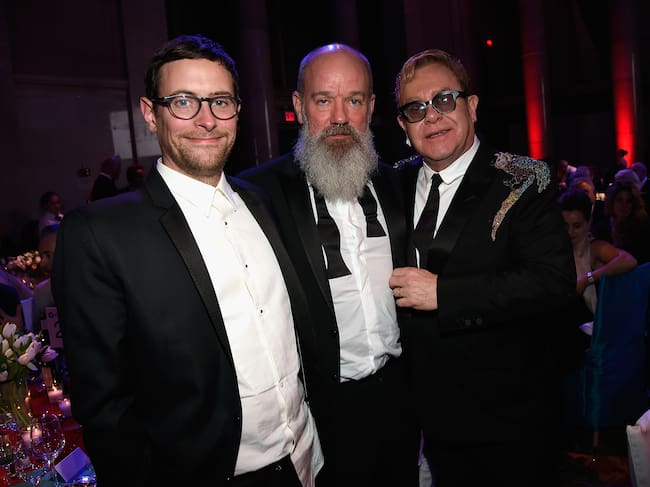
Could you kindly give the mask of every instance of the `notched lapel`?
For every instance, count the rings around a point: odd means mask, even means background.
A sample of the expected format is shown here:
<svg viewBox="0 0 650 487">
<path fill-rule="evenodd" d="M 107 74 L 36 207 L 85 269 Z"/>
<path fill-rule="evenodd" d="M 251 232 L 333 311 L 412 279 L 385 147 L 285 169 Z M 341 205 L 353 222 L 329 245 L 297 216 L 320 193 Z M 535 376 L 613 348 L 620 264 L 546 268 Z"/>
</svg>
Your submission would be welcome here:
<svg viewBox="0 0 650 487">
<path fill-rule="evenodd" d="M 234 369 L 234 363 L 223 319 L 209 274 L 194 238 L 179 206 L 175 203 L 162 215 L 160 222 L 167 232 L 182 258 L 208 312 L 219 341 L 224 349 L 229 361 Z"/>
<path fill-rule="evenodd" d="M 476 209 L 491 185 L 495 172 L 494 168 L 490 164 L 491 157 L 489 151 L 479 151 L 470 165 L 457 191 L 434 239 L 428 255 L 428 268 L 434 272 L 439 273 L 443 268 L 461 233 L 467 222 Z"/>
<path fill-rule="evenodd" d="M 287 175 L 282 182 L 288 206 L 308 262 L 313 273 L 316 277 L 320 291 L 328 304 L 333 313 L 334 308 L 330 290 L 328 277 L 322 252 L 322 246 L 313 212 L 309 190 L 304 175 L 296 170 L 294 174 Z"/>
</svg>

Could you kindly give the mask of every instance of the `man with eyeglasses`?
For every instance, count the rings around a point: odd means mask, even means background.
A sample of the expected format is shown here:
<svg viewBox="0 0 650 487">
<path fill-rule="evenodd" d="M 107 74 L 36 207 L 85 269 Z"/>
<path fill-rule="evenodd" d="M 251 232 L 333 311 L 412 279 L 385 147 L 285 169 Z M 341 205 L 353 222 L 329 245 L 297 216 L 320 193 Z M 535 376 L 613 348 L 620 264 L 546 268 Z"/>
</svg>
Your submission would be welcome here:
<svg viewBox="0 0 650 487">
<path fill-rule="evenodd" d="M 240 106 L 238 76 L 233 59 L 218 44 L 202 36 L 181 36 L 166 43 L 154 54 L 145 76 L 146 92 L 139 104 L 148 129 L 157 135 L 162 155 L 141 188 L 70 211 L 59 230 L 53 282 L 71 378 L 73 414 L 83 424 L 85 444 L 102 486 L 146 485 L 315 486 L 315 477 L 323 463 L 315 425 L 305 398 L 304 364 L 297 348 L 307 353 L 316 347 L 307 326 L 311 321 L 300 284 L 271 216 L 261 204 L 259 191 L 246 182 L 223 174 L 224 166 L 235 142 Z"/>
<path fill-rule="evenodd" d="M 476 137 L 474 125 L 477 119 L 478 96 L 471 91 L 468 75 L 460 60 L 441 50 L 426 50 L 407 59 L 396 78 L 397 121 L 417 154 L 397 164 L 404 178 L 409 221 L 414 229 L 409 253 L 410 267 L 394 269 L 390 281 L 402 319 L 402 342 L 410 366 L 424 439 L 424 452 L 433 471 L 436 487 L 461 486 L 556 486 L 553 477 L 558 454 L 555 436 L 559 378 L 553 362 L 554 319 L 551 313 L 560 309 L 576 291 L 572 250 L 555 200 L 557 191 L 547 164 L 527 157 L 496 151 Z"/>
</svg>

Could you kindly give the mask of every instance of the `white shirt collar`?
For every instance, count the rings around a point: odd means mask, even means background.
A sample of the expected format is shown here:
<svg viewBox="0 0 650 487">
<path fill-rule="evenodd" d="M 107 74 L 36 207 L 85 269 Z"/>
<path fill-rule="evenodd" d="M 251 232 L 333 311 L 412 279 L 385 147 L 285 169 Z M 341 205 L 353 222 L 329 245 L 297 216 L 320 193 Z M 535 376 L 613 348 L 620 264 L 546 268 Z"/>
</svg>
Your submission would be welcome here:
<svg viewBox="0 0 650 487">
<path fill-rule="evenodd" d="M 159 158 L 155 166 L 159 173 L 174 195 L 183 199 L 198 209 L 207 216 L 212 208 L 223 208 L 224 203 L 236 209 L 236 201 L 233 196 L 234 191 L 223 173 L 216 187 L 210 185 L 197 180 L 167 166 Z"/>
</svg>

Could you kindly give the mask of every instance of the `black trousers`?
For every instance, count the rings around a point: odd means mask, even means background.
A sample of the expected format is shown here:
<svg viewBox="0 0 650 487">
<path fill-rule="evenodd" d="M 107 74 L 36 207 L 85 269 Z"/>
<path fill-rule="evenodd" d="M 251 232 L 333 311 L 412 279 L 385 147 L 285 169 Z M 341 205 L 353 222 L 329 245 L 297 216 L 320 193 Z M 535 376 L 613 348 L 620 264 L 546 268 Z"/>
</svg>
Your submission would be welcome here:
<svg viewBox="0 0 650 487">
<path fill-rule="evenodd" d="M 291 461 L 289 455 L 282 459 L 258 470 L 233 477 L 231 481 L 228 485 L 234 487 L 302 487 L 301 482 Z"/>
<path fill-rule="evenodd" d="M 379 372 L 360 380 L 341 383 L 336 398 L 332 398 L 332 406 L 335 410 L 336 418 L 332 425 L 335 441 L 323 450 L 325 466 L 316 479 L 316 487 L 382 487 L 406 487 L 418 485 L 418 455 L 420 438 L 405 370 L 401 359 L 390 359 Z"/>
</svg>

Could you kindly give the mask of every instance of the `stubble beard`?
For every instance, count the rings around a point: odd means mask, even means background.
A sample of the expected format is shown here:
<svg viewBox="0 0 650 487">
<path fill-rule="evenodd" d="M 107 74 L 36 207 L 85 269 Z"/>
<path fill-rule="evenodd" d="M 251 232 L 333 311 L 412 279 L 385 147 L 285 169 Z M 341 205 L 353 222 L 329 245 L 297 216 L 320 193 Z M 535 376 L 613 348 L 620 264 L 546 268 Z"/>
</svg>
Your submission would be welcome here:
<svg viewBox="0 0 650 487">
<path fill-rule="evenodd" d="M 170 146 L 170 154 L 175 165 L 185 174 L 193 178 L 204 181 L 212 179 L 223 172 L 227 160 L 234 145 L 234 141 L 228 144 L 224 141 L 216 146 L 202 148 L 198 147 L 193 147 L 188 143 L 183 143 L 183 139 L 179 139 L 181 143 Z"/>
<path fill-rule="evenodd" d="M 324 198 L 331 201 L 353 201 L 362 195 L 365 186 L 370 178 L 377 169 L 379 158 L 375 148 L 371 131 L 361 132 L 347 125 L 330 127 L 319 134 L 309 135 L 309 128 L 305 117 L 305 122 L 300 129 L 299 138 L 294 148 L 294 156 L 305 173 L 307 179 Z M 328 141 L 327 136 L 342 134 L 352 135 L 352 139 L 340 141 Z"/>
</svg>

